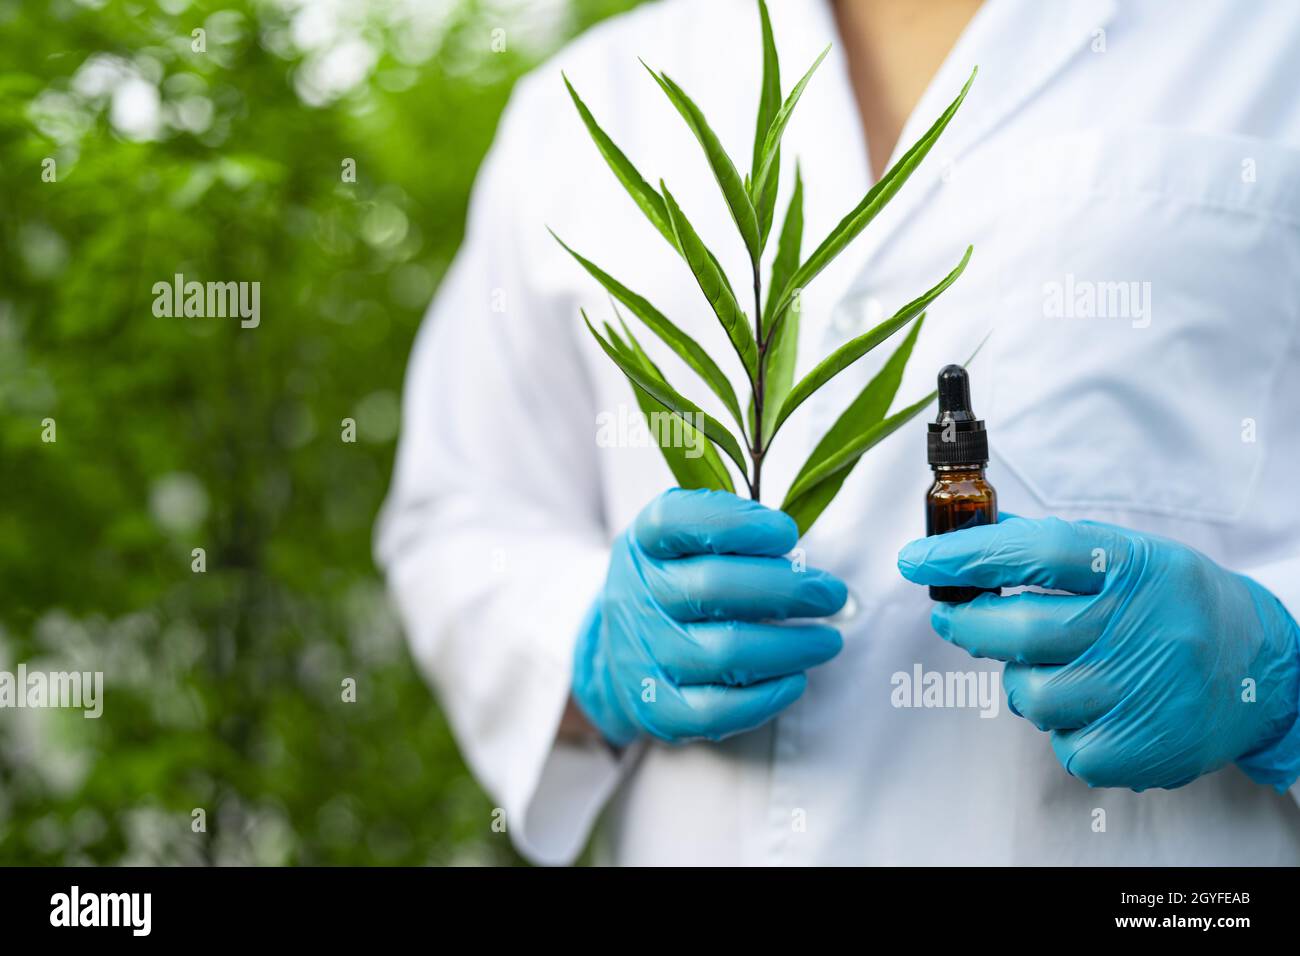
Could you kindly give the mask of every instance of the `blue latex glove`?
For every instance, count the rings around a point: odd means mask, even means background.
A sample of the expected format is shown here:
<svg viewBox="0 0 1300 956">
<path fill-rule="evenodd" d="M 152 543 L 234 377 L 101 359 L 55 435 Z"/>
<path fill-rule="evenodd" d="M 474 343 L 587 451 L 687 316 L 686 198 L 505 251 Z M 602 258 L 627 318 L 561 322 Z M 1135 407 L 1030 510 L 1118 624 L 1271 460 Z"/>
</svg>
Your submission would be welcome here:
<svg viewBox="0 0 1300 956">
<path fill-rule="evenodd" d="M 922 585 L 1031 586 L 1074 592 L 1069 596 L 1024 593 L 1003 597 L 987 593 L 966 604 L 935 604 L 932 625 L 941 636 L 975 656 L 1006 661 L 1004 684 L 1011 710 L 1051 733 L 1053 748 L 1064 768 L 1093 787 L 1176 788 L 1235 760 L 1255 780 L 1284 790 L 1300 776 L 1300 628 L 1277 599 L 1255 581 L 1224 569 L 1200 553 L 1172 541 L 1101 523 L 1010 517 L 1001 522 L 910 542 L 899 554 L 899 566 L 905 578 Z M 1254 702 L 1249 702 L 1247 680 L 1254 681 Z"/>
<path fill-rule="evenodd" d="M 839 633 L 829 625 L 768 623 L 773 620 L 831 615 L 846 603 L 847 589 L 837 578 L 818 570 L 795 571 L 790 560 L 781 557 L 796 546 L 798 531 L 790 516 L 725 492 L 672 490 L 652 501 L 613 546 L 606 583 L 588 617 L 575 649 L 573 695 L 581 710 L 611 743 L 622 747 L 644 732 L 669 742 L 699 737 L 715 740 L 760 726 L 799 697 L 807 684 L 803 671 L 835 656 L 843 645 Z"/>
</svg>

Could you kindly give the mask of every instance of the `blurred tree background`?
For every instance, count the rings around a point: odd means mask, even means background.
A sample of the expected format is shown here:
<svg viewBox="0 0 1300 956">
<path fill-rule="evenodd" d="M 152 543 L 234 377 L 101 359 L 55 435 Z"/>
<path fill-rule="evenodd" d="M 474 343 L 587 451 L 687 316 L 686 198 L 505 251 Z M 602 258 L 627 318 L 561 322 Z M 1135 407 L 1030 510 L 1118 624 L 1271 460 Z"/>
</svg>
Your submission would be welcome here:
<svg viewBox="0 0 1300 956">
<path fill-rule="evenodd" d="M 491 832 L 492 805 L 466 771 L 432 695 L 414 670 L 371 558 L 371 534 L 394 454 L 404 362 L 421 316 L 460 240 L 469 187 L 515 78 L 570 36 L 636 0 L 141 0 L 0 0 L 0 664 L 0 669 L 104 671 L 104 715 L 96 721 L 71 710 L 0 709 L 0 863 L 426 864 L 518 862 L 505 835 Z M 180 273 L 189 281 L 260 281 L 260 326 L 242 329 L 237 318 L 156 318 L 151 287 Z M 356 679 L 357 702 L 342 701 L 343 679 Z M 343 441 L 343 419 L 356 420 L 356 442 Z M 193 832 L 194 810 L 204 810 L 206 831 Z M 203 548 L 206 571 L 193 571 L 195 549 Z"/>
</svg>

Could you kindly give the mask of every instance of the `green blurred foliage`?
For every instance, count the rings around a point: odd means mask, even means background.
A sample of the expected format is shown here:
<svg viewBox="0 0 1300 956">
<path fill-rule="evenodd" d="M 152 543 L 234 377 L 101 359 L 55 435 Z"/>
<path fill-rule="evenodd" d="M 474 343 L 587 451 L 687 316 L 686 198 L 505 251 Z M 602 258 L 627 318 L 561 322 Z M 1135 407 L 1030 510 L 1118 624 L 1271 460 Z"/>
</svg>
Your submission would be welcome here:
<svg viewBox="0 0 1300 956">
<path fill-rule="evenodd" d="M 518 861 L 504 835 L 491 832 L 492 805 L 466 771 L 434 699 L 413 667 L 370 557 L 371 530 L 392 466 L 404 363 L 419 320 L 460 239 L 469 187 L 514 79 L 562 40 L 636 0 L 432 2 L 0 0 L 0 594 L 0 668 L 105 671 L 105 712 L 97 721 L 68 710 L 0 710 L 0 863 L 196 863 L 403 864 Z M 197 281 L 260 281 L 261 325 L 244 330 L 237 319 L 155 317 L 152 286 L 178 273 Z M 357 703 L 341 701 L 343 678 L 357 680 Z M 206 550 L 206 573 L 191 571 L 193 548 Z M 356 420 L 357 442 L 341 440 L 343 419 Z M 206 832 L 191 831 L 195 808 L 206 811 Z M 356 182 L 343 182 L 344 160 L 355 160 Z M 41 440 L 52 418 L 56 441 Z"/>
</svg>

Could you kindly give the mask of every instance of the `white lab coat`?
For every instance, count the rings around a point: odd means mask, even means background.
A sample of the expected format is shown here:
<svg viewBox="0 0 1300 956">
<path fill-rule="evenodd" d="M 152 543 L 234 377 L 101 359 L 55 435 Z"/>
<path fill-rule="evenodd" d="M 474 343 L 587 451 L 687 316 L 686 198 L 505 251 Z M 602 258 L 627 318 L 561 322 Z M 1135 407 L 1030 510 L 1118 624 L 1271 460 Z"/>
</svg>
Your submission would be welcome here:
<svg viewBox="0 0 1300 956">
<path fill-rule="evenodd" d="M 419 664 L 433 685 L 473 772 L 503 809 L 515 845 L 537 862 L 571 861 L 604 810 L 598 858 L 629 864 L 1268 864 L 1300 862 L 1300 806 L 1230 766 L 1175 791 L 1091 790 L 1057 764 L 1048 737 L 1001 706 L 992 719 L 973 708 L 896 708 L 895 673 L 1001 671 L 1001 664 L 971 658 L 930 631 L 928 595 L 897 573 L 898 547 L 924 533 L 922 496 L 929 483 L 923 424 L 915 422 L 868 453 L 804 542 L 809 562 L 847 580 L 861 604 L 837 659 L 811 672 L 805 696 L 763 729 L 718 744 L 636 745 L 618 761 L 602 748 L 556 745 L 578 625 L 603 581 L 609 543 L 672 479 L 656 448 L 598 445 L 598 415 L 637 409 L 629 384 L 588 337 L 577 312 L 611 318 L 607 296 L 546 234 L 549 227 L 684 326 L 742 383 L 725 338 L 686 268 L 623 192 L 581 126 L 558 75 L 564 69 L 602 124 L 652 183 L 662 177 L 732 276 L 747 275 L 745 254 L 695 140 L 636 58 L 665 70 L 695 98 L 740 166 L 749 165 L 760 57 L 752 0 L 666 0 L 596 27 L 518 85 L 473 193 L 467 236 L 416 343 L 405 388 L 405 420 L 394 481 L 377 544 Z M 990 330 L 993 335 L 972 367 L 975 408 L 991 430 L 990 476 L 1005 512 L 1103 520 L 1175 538 L 1266 584 L 1300 617 L 1300 519 L 1296 412 L 1300 402 L 1300 3 L 990 0 L 965 31 L 905 126 L 899 154 L 929 126 L 978 63 L 981 72 L 955 122 L 887 210 L 805 293 L 799 373 L 934 283 L 974 244 L 969 269 L 929 312 L 895 407 L 926 394 L 942 364 L 963 360 Z M 807 90 L 785 137 L 780 223 L 797 156 L 806 181 L 805 255 L 870 187 L 867 153 L 830 7 L 817 0 L 772 0 L 785 91 L 828 41 L 837 44 Z M 890 352 L 886 346 L 859 362 L 801 408 L 782 431 L 765 470 L 764 492 L 774 506 L 817 438 Z M 710 392 L 647 330 L 638 337 L 677 387 L 725 420 Z"/>
</svg>

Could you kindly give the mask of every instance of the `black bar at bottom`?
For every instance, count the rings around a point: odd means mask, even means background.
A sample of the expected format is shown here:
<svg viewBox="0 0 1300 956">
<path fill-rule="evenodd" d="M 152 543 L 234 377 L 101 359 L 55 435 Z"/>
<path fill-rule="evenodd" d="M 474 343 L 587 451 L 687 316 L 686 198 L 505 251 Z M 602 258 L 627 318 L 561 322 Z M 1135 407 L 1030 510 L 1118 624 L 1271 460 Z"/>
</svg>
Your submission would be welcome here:
<svg viewBox="0 0 1300 956">
<path fill-rule="evenodd" d="M 497 940 L 511 929 L 537 941 L 617 939 L 587 935 L 598 925 L 619 926 L 648 942 L 676 937 L 694 923 L 728 944 L 785 928 L 804 933 L 839 927 L 865 942 L 918 932 L 927 944 L 944 938 L 1005 939 L 1006 933 L 1051 931 L 1055 940 L 1196 933 L 1227 942 L 1244 933 L 1294 934 L 1298 896 L 1294 869 L 976 869 L 669 870 L 415 869 L 49 869 L 0 869 L 0 918 L 6 943 L 30 938 L 179 943 L 287 942 L 325 945 L 406 937 L 454 946 L 454 940 Z"/>
</svg>

